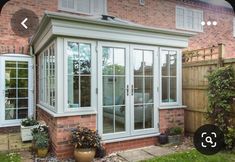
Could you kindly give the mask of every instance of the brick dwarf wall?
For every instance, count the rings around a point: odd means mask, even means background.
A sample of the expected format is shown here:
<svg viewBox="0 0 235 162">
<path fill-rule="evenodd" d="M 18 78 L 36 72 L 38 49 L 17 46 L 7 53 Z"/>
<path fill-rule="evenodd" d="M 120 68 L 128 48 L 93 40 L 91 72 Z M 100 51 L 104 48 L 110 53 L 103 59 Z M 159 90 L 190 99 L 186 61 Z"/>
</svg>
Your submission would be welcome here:
<svg viewBox="0 0 235 162">
<path fill-rule="evenodd" d="M 73 157 L 73 146 L 69 143 L 71 136 L 71 129 L 77 127 L 78 125 L 90 128 L 91 129 L 96 129 L 96 115 L 73 116 L 67 117 L 52 117 L 50 114 L 39 108 L 37 108 L 37 116 L 38 120 L 42 120 L 46 122 L 49 127 L 49 130 L 51 142 L 51 150 L 57 157 L 61 159 L 65 159 Z M 127 140 L 118 142 L 108 143 L 104 144 L 105 147 L 108 154 L 113 152 L 142 147 L 159 144 L 157 137 L 147 137 L 149 138 L 144 138 L 131 140 Z M 184 109 L 170 109 L 168 110 L 160 110 L 160 128 L 161 132 L 168 128 L 172 126 L 176 126 L 184 127 Z"/>
<path fill-rule="evenodd" d="M 71 130 L 72 128 L 76 128 L 78 125 L 92 129 L 96 129 L 96 115 L 86 115 L 80 116 L 60 117 L 53 117 L 49 114 L 43 110 L 39 108 L 37 108 L 37 119 L 40 120 L 45 121 L 49 127 L 49 131 L 51 143 L 51 151 L 56 154 L 55 155 L 61 159 L 65 159 L 73 156 L 73 147 L 69 142 L 71 138 Z"/>
</svg>

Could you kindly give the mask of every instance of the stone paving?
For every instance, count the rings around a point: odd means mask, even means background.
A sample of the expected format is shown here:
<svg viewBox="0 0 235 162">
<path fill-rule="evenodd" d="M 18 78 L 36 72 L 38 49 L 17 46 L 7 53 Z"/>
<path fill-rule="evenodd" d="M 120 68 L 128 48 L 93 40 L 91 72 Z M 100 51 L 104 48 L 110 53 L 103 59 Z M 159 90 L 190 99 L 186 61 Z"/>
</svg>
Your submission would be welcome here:
<svg viewBox="0 0 235 162">
<path fill-rule="evenodd" d="M 127 161 L 130 162 L 135 162 L 143 160 L 145 160 L 153 158 L 157 156 L 161 156 L 174 153 L 174 151 L 173 151 L 168 148 L 157 146 L 150 146 L 148 147 L 147 147 L 131 150 L 120 152 L 117 155 L 121 157 Z"/>
<path fill-rule="evenodd" d="M 29 150 L 31 146 L 31 142 L 22 142 L 21 139 L 20 133 L 10 133 L 6 134 L 0 134 L 0 151 L 3 152 L 17 151 L 22 150 Z"/>
</svg>

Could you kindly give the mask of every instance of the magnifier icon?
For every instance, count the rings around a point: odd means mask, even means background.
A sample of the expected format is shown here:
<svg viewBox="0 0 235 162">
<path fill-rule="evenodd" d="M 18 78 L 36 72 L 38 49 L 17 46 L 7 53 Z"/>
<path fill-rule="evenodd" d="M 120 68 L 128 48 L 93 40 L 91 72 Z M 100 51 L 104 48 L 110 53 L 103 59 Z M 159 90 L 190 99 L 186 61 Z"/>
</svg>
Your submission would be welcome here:
<svg viewBox="0 0 235 162">
<path fill-rule="evenodd" d="M 212 144 L 213 144 L 212 138 L 209 136 L 208 135 L 205 139 L 206 142 Z"/>
</svg>

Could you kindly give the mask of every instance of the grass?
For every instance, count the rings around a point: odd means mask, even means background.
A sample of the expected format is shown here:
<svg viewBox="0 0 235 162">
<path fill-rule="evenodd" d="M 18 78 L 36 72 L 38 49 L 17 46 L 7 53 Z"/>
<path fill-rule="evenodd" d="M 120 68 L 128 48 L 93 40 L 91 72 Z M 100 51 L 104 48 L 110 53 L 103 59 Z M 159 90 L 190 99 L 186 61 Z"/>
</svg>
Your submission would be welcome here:
<svg viewBox="0 0 235 162">
<path fill-rule="evenodd" d="M 0 162 L 21 162 L 21 158 L 19 154 L 15 153 L 3 154 L 5 153 L 0 153 Z"/>
<path fill-rule="evenodd" d="M 189 150 L 191 151 L 182 152 L 169 155 L 158 157 L 148 160 L 144 161 L 147 162 L 235 162 L 235 152 L 220 152 L 214 155 L 204 155 L 199 152 L 196 150 Z"/>
</svg>

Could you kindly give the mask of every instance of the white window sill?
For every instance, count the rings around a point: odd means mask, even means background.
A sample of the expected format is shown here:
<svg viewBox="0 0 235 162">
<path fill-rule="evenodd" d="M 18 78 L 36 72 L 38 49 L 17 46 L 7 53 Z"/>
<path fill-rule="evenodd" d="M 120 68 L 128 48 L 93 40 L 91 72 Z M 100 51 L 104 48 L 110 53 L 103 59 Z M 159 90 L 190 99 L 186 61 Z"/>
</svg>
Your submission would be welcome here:
<svg viewBox="0 0 235 162">
<path fill-rule="evenodd" d="M 4 123 L 0 125 L 0 128 L 8 127 L 12 127 L 19 126 L 21 125 L 19 121 L 18 123 L 11 123 L 13 124 L 5 123 L 4 125 Z"/>
<path fill-rule="evenodd" d="M 97 111 L 93 110 L 94 111 L 83 111 L 77 112 L 79 111 L 74 112 L 70 112 L 56 113 L 50 110 L 39 104 L 37 104 L 38 107 L 43 110 L 50 114 L 51 116 L 56 117 L 66 117 L 71 116 L 86 115 L 90 115 L 97 114 Z"/>
<path fill-rule="evenodd" d="M 153 137 L 158 136 L 161 134 L 159 133 L 151 133 L 153 134 L 142 135 L 136 136 L 126 137 L 114 139 L 108 140 L 102 140 L 102 142 L 106 143 L 104 144 L 118 142 L 123 141 L 132 140 L 144 138 Z"/>
<path fill-rule="evenodd" d="M 176 109 L 185 108 L 188 106 L 182 105 L 167 105 L 169 106 L 165 105 L 164 106 L 160 106 L 159 108 L 160 110 L 169 109 Z"/>
</svg>

